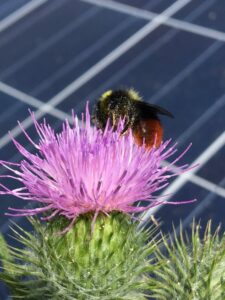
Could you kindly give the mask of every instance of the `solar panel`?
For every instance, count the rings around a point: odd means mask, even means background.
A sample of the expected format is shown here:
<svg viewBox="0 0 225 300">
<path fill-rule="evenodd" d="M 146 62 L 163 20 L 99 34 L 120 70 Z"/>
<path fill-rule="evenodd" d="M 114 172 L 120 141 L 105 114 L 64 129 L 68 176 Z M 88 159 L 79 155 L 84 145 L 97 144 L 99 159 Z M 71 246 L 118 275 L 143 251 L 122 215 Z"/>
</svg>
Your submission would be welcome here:
<svg viewBox="0 0 225 300">
<path fill-rule="evenodd" d="M 224 121 L 225 107 L 225 75 L 223 62 L 225 58 L 224 50 L 225 32 L 224 12 L 225 2 L 210 0 L 193 1 L 189 0 L 166 1 L 158 0 L 126 0 L 121 1 L 87 0 L 80 1 L 66 0 L 62 1 L 32 0 L 4 1 L 0 2 L 0 95 L 1 99 L 0 128 L 0 159 L 17 162 L 22 158 L 16 151 L 8 135 L 8 130 L 32 152 L 32 147 L 21 133 L 16 121 L 20 120 L 31 136 L 35 136 L 28 108 L 35 111 L 38 119 L 46 118 L 55 128 L 59 128 L 63 119 L 70 116 L 72 108 L 79 114 L 84 110 L 85 102 L 89 100 L 92 108 L 98 96 L 108 88 L 133 87 L 138 90 L 145 100 L 165 107 L 175 115 L 175 120 L 163 119 L 165 130 L 165 139 L 170 138 L 178 142 L 181 150 L 191 142 L 194 144 L 183 160 L 187 162 L 200 162 L 200 166 L 195 169 L 187 176 L 174 180 L 170 187 L 175 201 L 199 198 L 195 204 L 176 206 L 165 205 L 155 213 L 163 222 L 163 231 L 171 231 L 172 221 L 178 229 L 180 220 L 184 221 L 184 226 L 188 229 L 193 217 L 200 218 L 204 225 L 207 219 L 212 218 L 215 224 L 223 222 L 225 207 L 225 167 L 224 163 L 225 127 Z M 6 236 L 8 232 L 8 219 L 4 214 L 8 206 L 23 207 L 24 202 L 9 196 L 4 196 L 0 202 L 1 208 L 0 229 Z M 7 290 L 2 286 L 0 291 L 1 299 L 7 299 Z M 24 217 L 14 220 L 24 226 L 28 226 Z M 1 175 L 6 170 L 0 170 Z"/>
</svg>

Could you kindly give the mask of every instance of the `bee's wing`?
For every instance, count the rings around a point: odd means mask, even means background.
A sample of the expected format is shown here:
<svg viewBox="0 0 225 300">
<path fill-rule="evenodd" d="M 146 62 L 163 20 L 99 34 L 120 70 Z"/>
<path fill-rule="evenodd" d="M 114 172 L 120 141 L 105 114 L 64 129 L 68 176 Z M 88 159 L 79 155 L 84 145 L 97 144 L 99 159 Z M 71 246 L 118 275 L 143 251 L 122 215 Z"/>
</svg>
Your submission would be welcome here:
<svg viewBox="0 0 225 300">
<path fill-rule="evenodd" d="M 136 106 L 137 104 L 142 116 L 144 117 L 148 117 L 149 115 L 156 114 L 156 115 L 159 114 L 165 115 L 169 117 L 174 118 L 173 114 L 168 111 L 165 109 L 157 105 L 148 103 L 146 102 L 140 101 L 136 101 Z"/>
</svg>

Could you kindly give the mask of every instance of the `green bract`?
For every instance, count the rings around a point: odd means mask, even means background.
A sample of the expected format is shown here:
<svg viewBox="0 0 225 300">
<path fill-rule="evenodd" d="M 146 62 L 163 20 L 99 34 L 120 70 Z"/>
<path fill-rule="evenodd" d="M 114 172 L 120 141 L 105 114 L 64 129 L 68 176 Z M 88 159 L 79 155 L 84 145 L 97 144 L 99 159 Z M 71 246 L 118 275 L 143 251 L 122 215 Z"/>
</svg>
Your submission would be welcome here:
<svg viewBox="0 0 225 300">
<path fill-rule="evenodd" d="M 146 299 L 145 293 L 150 287 L 148 274 L 155 268 L 149 257 L 155 250 L 157 244 L 155 240 L 146 243 L 149 234 L 154 237 L 153 230 L 143 231 L 137 230 L 137 224 L 131 222 L 130 218 L 120 213 L 113 213 L 108 216 L 100 214 L 97 218 L 92 232 L 91 227 L 93 215 L 86 215 L 80 216 L 74 226 L 65 234 L 59 234 L 60 230 L 67 225 L 68 220 L 60 217 L 53 222 L 41 224 L 37 219 L 31 219 L 34 229 L 34 234 L 26 232 L 19 228 L 14 233 L 17 239 L 26 247 L 21 250 L 13 248 L 7 251 L 3 241 L 1 247 L 5 249 L 3 256 L 3 272 L 0 276 L 11 289 L 15 299 L 55 299 L 84 299 L 90 300 L 99 299 L 104 300 L 125 299 L 129 300 Z"/>
</svg>

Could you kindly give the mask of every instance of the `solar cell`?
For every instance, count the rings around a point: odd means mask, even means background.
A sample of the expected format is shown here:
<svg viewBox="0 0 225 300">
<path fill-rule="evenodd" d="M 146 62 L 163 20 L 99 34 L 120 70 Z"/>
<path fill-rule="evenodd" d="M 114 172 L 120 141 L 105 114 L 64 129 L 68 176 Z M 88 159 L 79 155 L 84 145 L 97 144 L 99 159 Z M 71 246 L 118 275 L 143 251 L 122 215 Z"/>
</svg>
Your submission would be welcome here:
<svg viewBox="0 0 225 300">
<path fill-rule="evenodd" d="M 194 23 L 209 28 L 220 30 L 224 32 L 225 28 L 224 19 L 225 10 L 224 5 L 222 1 L 215 1 L 211 0 L 211 1 L 207 3 L 211 3 L 210 4 L 203 14 L 197 19 L 192 23 Z M 182 20 L 186 15 L 195 9 L 196 5 L 197 4 L 193 2 L 195 1 L 191 1 L 191 2 L 176 14 L 175 13 L 174 18 L 177 18 Z M 203 5 L 204 7 L 206 1 L 202 0 L 200 0 L 199 2 L 198 0 L 198 5 Z"/>
<path fill-rule="evenodd" d="M 19 8 L 23 6 L 31 0 L 20 0 L 16 1 L 10 0 L 2 0 L 0 4 L 0 20 L 4 19 L 5 18 L 15 11 L 19 9 Z"/>
<path fill-rule="evenodd" d="M 223 162 L 224 160 L 224 148 L 219 151 L 218 151 L 216 155 L 212 157 L 206 165 L 200 170 L 199 169 L 198 175 L 218 185 L 220 185 L 220 182 L 223 180 L 225 172 L 225 166 Z M 223 126 L 221 123 L 222 119 L 221 117 L 220 119 L 220 125 Z M 224 114 L 224 109 L 223 112 Z M 210 123 L 209 126 L 211 125 Z"/>
</svg>

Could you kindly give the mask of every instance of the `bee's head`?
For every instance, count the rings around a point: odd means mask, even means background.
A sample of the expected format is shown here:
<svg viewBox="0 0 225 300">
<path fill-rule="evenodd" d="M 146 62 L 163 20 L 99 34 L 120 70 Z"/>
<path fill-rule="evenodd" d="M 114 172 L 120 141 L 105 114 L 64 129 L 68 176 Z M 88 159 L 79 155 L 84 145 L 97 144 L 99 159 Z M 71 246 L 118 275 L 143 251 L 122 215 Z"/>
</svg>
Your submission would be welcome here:
<svg viewBox="0 0 225 300">
<path fill-rule="evenodd" d="M 108 119 L 110 119 L 112 125 L 116 128 L 116 124 L 117 124 L 120 118 L 130 118 L 131 114 L 133 114 L 134 106 L 134 102 L 142 100 L 137 92 L 133 89 L 127 89 L 125 90 L 119 89 L 117 90 L 109 90 L 103 93 L 99 99 L 96 106 L 95 118 L 96 118 L 98 127 L 104 127 Z"/>
</svg>

